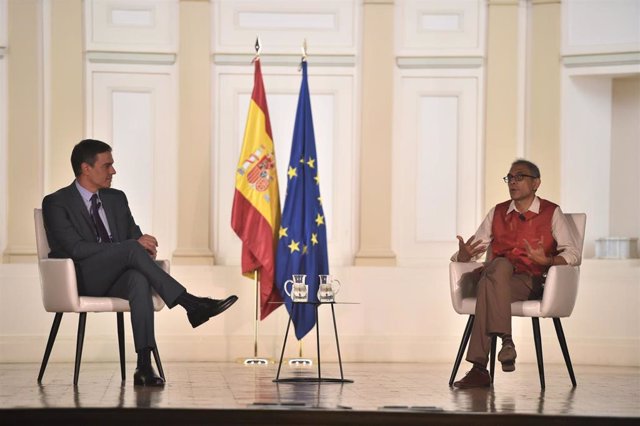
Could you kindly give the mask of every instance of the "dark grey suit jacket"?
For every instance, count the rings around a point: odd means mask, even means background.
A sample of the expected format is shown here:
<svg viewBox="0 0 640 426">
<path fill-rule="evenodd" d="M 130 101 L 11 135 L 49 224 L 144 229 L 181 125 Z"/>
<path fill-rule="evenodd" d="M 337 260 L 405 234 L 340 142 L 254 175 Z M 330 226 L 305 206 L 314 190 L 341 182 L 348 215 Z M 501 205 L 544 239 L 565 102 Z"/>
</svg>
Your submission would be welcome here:
<svg viewBox="0 0 640 426">
<path fill-rule="evenodd" d="M 76 263 L 108 248 L 108 244 L 98 244 L 94 223 L 74 182 L 72 184 L 46 196 L 43 201 L 43 216 L 48 240 L 51 250 L 48 257 L 55 258 L 72 258 Z M 131 213 L 126 196 L 122 191 L 116 189 L 108 188 L 99 190 L 99 195 L 104 208 L 111 233 L 114 242 L 121 242 L 131 239 L 136 240 L 142 236 L 141 230 L 134 220 Z"/>
</svg>

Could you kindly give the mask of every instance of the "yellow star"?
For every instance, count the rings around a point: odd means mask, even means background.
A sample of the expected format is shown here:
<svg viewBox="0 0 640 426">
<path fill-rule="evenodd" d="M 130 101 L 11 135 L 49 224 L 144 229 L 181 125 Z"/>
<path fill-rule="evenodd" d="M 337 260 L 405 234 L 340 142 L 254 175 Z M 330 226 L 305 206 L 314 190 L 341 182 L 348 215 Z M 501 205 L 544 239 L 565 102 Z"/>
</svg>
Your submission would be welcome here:
<svg viewBox="0 0 640 426">
<path fill-rule="evenodd" d="M 318 243 L 317 235 L 316 233 L 312 233 L 311 236 L 311 241 L 313 245 L 317 245 Z"/>
<path fill-rule="evenodd" d="M 293 240 L 292 240 L 289 246 L 288 246 L 290 249 L 290 253 L 292 253 L 295 251 L 300 251 L 299 245 L 300 243 Z"/>
<path fill-rule="evenodd" d="M 316 218 L 315 221 L 318 226 L 324 224 L 324 217 L 318 213 Z"/>
<path fill-rule="evenodd" d="M 316 180 L 316 185 L 319 185 L 319 177 L 317 174 L 314 178 L 315 182 Z"/>
<path fill-rule="evenodd" d="M 279 232 L 279 238 L 285 237 L 289 235 L 287 233 L 288 229 L 289 228 L 286 228 L 280 227 Z"/>
<path fill-rule="evenodd" d="M 297 177 L 297 169 L 290 166 L 289 165 L 289 169 L 287 173 L 289 177 L 289 179 L 292 179 L 293 177 Z"/>
<path fill-rule="evenodd" d="M 317 199 L 320 205 L 322 205 L 322 197 L 319 196 Z"/>
<path fill-rule="evenodd" d="M 304 164 L 304 158 L 301 158 L 299 162 L 302 164 Z"/>
<path fill-rule="evenodd" d="M 309 158 L 308 162 L 307 160 L 307 165 L 311 168 L 315 168 L 314 164 L 315 162 L 315 160 L 311 158 Z"/>
<path fill-rule="evenodd" d="M 308 248 L 307 245 L 303 245 L 303 249 L 302 254 L 306 254 L 308 252 Z"/>
</svg>

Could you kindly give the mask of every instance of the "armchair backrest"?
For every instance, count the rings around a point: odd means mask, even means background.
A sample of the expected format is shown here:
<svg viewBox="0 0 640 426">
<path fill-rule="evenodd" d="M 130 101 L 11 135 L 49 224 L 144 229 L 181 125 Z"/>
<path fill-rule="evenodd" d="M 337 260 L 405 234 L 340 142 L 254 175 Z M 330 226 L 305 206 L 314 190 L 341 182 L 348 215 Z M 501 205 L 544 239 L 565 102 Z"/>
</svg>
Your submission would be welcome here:
<svg viewBox="0 0 640 426">
<path fill-rule="evenodd" d="M 581 257 L 580 257 L 578 265 L 581 264 L 585 235 L 586 225 L 586 213 L 565 213 L 565 216 L 570 227 L 573 238 Z"/>
<path fill-rule="evenodd" d="M 43 220 L 42 210 L 38 208 L 34 208 L 34 215 L 35 227 L 36 239 L 37 251 L 38 259 L 41 260 L 47 258 L 50 251 Z"/>
<path fill-rule="evenodd" d="M 47 238 L 41 209 L 35 208 L 34 213 L 37 251 L 43 304 L 47 312 L 78 312 L 80 304 L 78 295 L 74 262 L 70 259 L 49 259 L 48 256 L 50 249 Z"/>
</svg>

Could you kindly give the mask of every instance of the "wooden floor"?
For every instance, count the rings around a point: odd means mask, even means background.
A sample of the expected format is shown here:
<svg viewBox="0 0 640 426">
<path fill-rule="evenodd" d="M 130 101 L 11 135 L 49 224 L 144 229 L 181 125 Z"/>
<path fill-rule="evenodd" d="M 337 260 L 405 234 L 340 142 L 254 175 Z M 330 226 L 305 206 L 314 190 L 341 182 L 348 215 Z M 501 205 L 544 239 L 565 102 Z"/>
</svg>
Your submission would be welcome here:
<svg viewBox="0 0 640 426">
<path fill-rule="evenodd" d="M 345 384 L 273 383 L 278 365 L 246 366 L 239 363 L 166 363 L 164 367 L 168 382 L 164 389 L 134 387 L 132 383 L 133 365 L 128 365 L 127 382 L 121 382 L 118 363 L 83 363 L 78 386 L 72 386 L 73 364 L 50 364 L 40 386 L 35 382 L 39 366 L 35 364 L 0 364 L 0 424 L 112 424 L 116 423 L 165 424 L 430 424 L 640 424 L 640 368 L 574 366 L 579 386 L 572 388 L 564 365 L 546 365 L 546 391 L 540 391 L 537 369 L 534 364 L 519 365 L 515 373 L 497 373 L 493 389 L 459 390 L 448 388 L 450 364 L 344 364 L 344 377 L 355 382 Z M 318 371 L 313 367 L 283 367 L 281 377 L 312 377 Z M 322 377 L 339 377 L 338 364 L 322 364 Z"/>
</svg>

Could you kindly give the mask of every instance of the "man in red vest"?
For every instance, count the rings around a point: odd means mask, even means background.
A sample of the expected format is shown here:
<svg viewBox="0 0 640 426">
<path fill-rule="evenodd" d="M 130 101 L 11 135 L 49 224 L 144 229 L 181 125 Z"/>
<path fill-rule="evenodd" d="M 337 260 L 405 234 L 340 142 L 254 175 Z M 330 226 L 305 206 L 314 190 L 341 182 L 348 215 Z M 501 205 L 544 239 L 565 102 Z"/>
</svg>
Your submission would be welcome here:
<svg viewBox="0 0 640 426">
<path fill-rule="evenodd" d="M 487 261 L 483 267 L 474 272 L 477 294 L 475 317 L 466 359 L 474 365 L 464 378 L 454 383 L 455 387 L 461 388 L 490 387 L 491 379 L 486 368 L 492 336 L 499 336 L 502 340 L 502 347 L 498 355 L 504 372 L 515 371 L 516 350 L 511 333 L 511 302 L 538 299 L 542 296 L 545 273 L 553 265 L 578 265 L 580 255 L 560 206 L 536 196 L 536 192 L 541 183 L 539 168 L 530 161 L 519 159 L 512 163 L 510 170 L 504 180 L 508 185 L 510 200 L 499 204 L 491 209 L 475 234 L 466 241 L 459 235 L 459 251 L 452 256 L 451 261 L 466 262 L 477 260 L 488 248 Z"/>
</svg>

